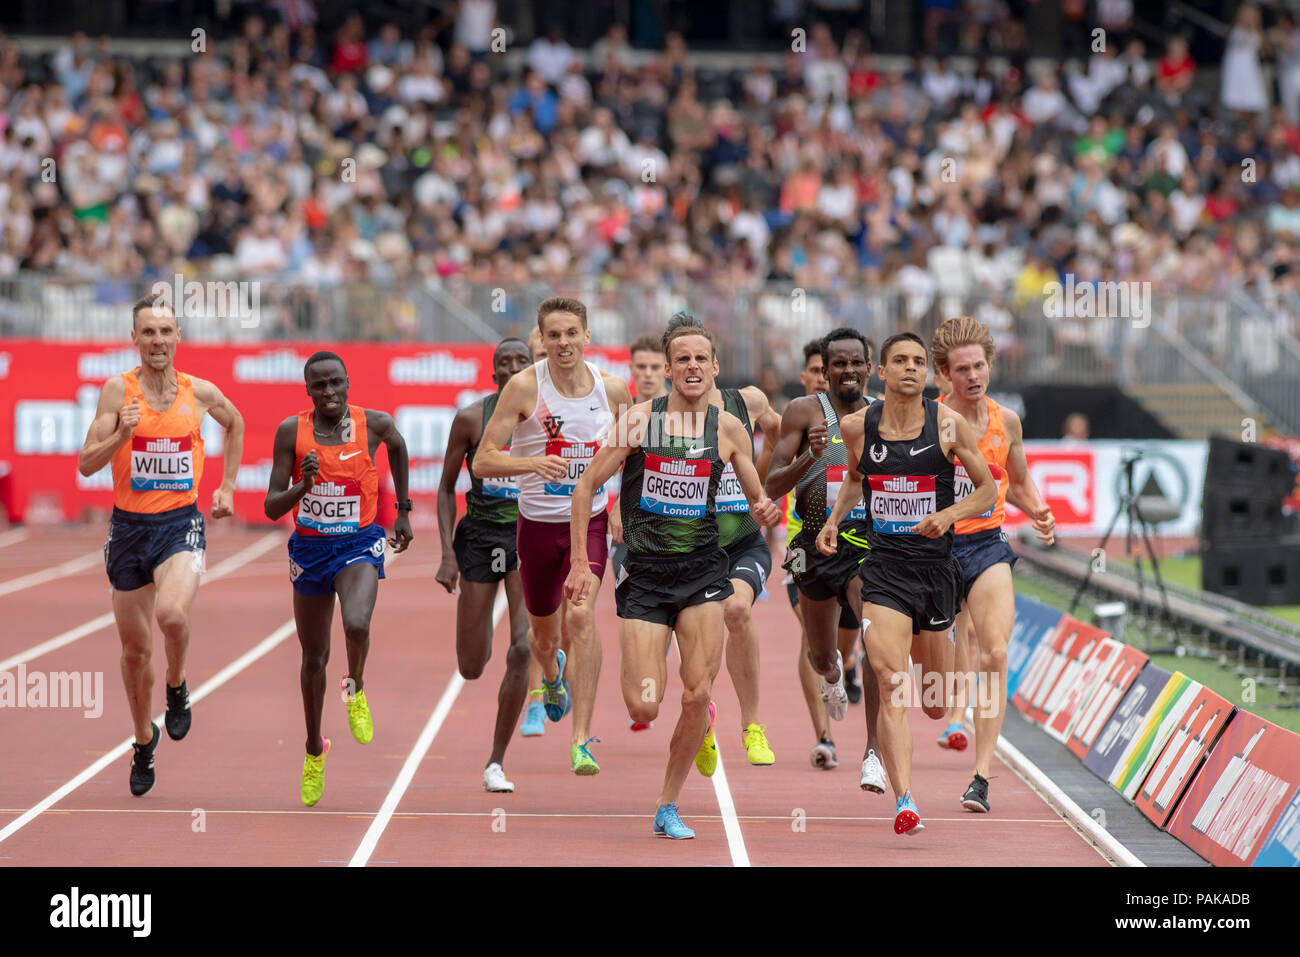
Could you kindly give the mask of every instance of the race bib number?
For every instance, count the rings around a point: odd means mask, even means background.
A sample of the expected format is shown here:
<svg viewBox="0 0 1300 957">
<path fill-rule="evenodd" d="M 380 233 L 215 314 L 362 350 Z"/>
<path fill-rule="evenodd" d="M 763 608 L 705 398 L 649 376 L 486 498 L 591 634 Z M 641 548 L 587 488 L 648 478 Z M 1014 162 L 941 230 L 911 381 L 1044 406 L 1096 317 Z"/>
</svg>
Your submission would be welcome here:
<svg viewBox="0 0 1300 957">
<path fill-rule="evenodd" d="M 193 476 L 192 436 L 178 438 L 160 437 L 152 438 L 136 434 L 132 436 L 130 488 L 134 491 L 188 491 L 194 489 Z"/>
<path fill-rule="evenodd" d="M 913 528 L 923 517 L 936 512 L 936 476 L 867 475 L 871 490 L 870 515 L 875 532 L 883 534 L 911 534 Z"/>
<path fill-rule="evenodd" d="M 578 481 L 589 466 L 596 452 L 600 447 L 600 442 L 566 442 L 559 439 L 546 442 L 545 454 L 559 456 L 567 461 L 568 467 L 567 475 L 559 481 L 548 481 L 544 483 L 544 494 L 548 496 L 571 497 Z M 594 492 L 599 495 L 604 489 L 603 485 Z"/>
<path fill-rule="evenodd" d="M 962 464 L 958 461 L 955 465 L 954 480 L 954 504 L 961 502 L 965 497 L 974 491 L 973 482 Z M 996 482 L 999 478 L 1001 471 L 996 465 L 990 464 L 990 469 Z M 990 508 L 978 518 L 988 518 L 992 516 L 995 506 Z"/>
<path fill-rule="evenodd" d="M 704 517 L 707 511 L 708 490 L 712 466 L 711 460 L 670 459 L 646 452 L 640 503 L 643 510 L 657 515 L 690 518 Z"/>
<path fill-rule="evenodd" d="M 728 462 L 725 466 L 720 478 L 715 498 L 715 512 L 720 513 L 747 513 L 749 509 L 749 504 L 732 464 Z"/>
<path fill-rule="evenodd" d="M 318 482 L 300 499 L 297 520 L 299 524 L 320 534 L 332 535 L 353 533 L 359 530 L 361 491 L 359 481 L 349 480 L 344 482 Z"/>
<path fill-rule="evenodd" d="M 829 519 L 847 473 L 847 465 L 839 465 L 837 466 L 828 466 L 826 472 L 826 514 Z M 846 516 L 846 520 L 864 520 L 868 517 L 865 504 L 861 496 L 856 505 L 852 507 Z"/>
</svg>

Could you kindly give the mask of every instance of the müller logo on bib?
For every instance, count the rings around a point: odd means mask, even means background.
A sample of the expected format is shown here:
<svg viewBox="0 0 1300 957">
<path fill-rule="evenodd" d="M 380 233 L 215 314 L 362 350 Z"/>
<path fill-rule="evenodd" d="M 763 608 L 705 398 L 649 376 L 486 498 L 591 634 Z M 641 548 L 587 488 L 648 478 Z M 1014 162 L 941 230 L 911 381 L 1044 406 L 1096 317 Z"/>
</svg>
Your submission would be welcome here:
<svg viewBox="0 0 1300 957">
<path fill-rule="evenodd" d="M 708 490 L 712 467 L 711 461 L 706 459 L 692 460 L 666 458 L 646 452 L 640 503 L 641 509 L 654 514 L 676 517 L 703 517 L 707 512 Z"/>
<path fill-rule="evenodd" d="M 131 459 L 131 489 L 135 491 L 186 491 L 193 489 L 192 439 L 189 435 L 176 438 L 133 435 Z"/>
<path fill-rule="evenodd" d="M 543 494 L 571 497 L 577 482 L 590 464 L 596 452 L 600 447 L 600 442 L 566 442 L 562 440 L 555 440 L 546 442 L 545 454 L 558 456 L 566 460 L 568 465 L 567 475 L 562 480 L 545 482 Z M 604 488 L 603 484 L 594 494 L 599 494 Z"/>
<path fill-rule="evenodd" d="M 345 534 L 359 531 L 361 492 L 360 483 L 352 479 L 342 482 L 317 482 L 300 500 L 297 520 L 299 524 L 320 534 Z"/>
</svg>

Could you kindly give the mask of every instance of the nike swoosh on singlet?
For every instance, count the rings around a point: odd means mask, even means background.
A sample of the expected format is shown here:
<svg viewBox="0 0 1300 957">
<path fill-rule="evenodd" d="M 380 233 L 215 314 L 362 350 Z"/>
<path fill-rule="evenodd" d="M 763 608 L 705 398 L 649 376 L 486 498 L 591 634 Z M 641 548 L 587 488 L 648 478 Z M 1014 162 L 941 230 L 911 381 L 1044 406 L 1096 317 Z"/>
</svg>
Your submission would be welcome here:
<svg viewBox="0 0 1300 957">
<path fill-rule="evenodd" d="M 832 437 L 830 441 L 834 444 L 843 444 L 843 439 L 839 437 Z"/>
<path fill-rule="evenodd" d="M 933 447 L 933 444 L 932 444 L 919 450 L 913 448 L 908 450 L 913 457 L 914 456 L 923 452 Z"/>
<path fill-rule="evenodd" d="M 698 455 L 711 449 L 713 447 L 701 447 L 699 448 L 690 448 L 686 450 L 686 455 Z"/>
<path fill-rule="evenodd" d="M 347 454 L 340 454 L 339 459 L 341 461 L 345 461 L 352 457 L 361 454 L 360 450 Z"/>
</svg>

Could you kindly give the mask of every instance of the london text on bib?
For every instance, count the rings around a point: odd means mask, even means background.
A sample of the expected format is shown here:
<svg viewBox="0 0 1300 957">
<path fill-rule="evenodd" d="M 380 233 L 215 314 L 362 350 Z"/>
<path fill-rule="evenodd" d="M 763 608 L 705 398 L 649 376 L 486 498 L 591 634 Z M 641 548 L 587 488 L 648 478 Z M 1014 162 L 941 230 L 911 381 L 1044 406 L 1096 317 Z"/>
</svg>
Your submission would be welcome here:
<svg viewBox="0 0 1300 957">
<path fill-rule="evenodd" d="M 703 517 L 707 511 L 708 490 L 712 465 L 709 459 L 690 460 L 666 458 L 646 452 L 640 503 L 642 509 L 653 514 L 676 517 Z"/>
<path fill-rule="evenodd" d="M 830 516 L 847 472 L 847 465 L 829 465 L 826 470 L 826 516 Z M 850 520 L 865 520 L 867 516 L 865 503 L 861 497 L 858 501 L 850 510 L 845 517 Z"/>
<path fill-rule="evenodd" d="M 136 434 L 132 436 L 131 471 L 130 488 L 135 491 L 185 491 L 193 489 L 192 437 L 188 435 L 177 438 L 162 437 L 152 438 Z"/>
<path fill-rule="evenodd" d="M 354 479 L 341 482 L 317 482 L 300 500 L 297 519 L 299 524 L 320 534 L 345 534 L 358 531 L 361 499 L 360 483 Z"/>
<path fill-rule="evenodd" d="M 874 532 L 885 534 L 910 534 L 911 530 L 923 517 L 936 511 L 936 476 L 868 475 L 872 493 L 870 508 Z"/>
<path fill-rule="evenodd" d="M 749 511 L 749 504 L 732 464 L 728 461 L 721 475 L 715 498 L 715 513 L 743 513 Z"/>
<path fill-rule="evenodd" d="M 600 447 L 600 442 L 566 442 L 559 439 L 546 442 L 545 454 L 559 456 L 565 459 L 568 465 L 567 475 L 559 481 L 549 481 L 544 484 L 544 495 L 571 497 L 578 481 L 589 466 L 596 452 Z M 594 492 L 598 494 L 605 489 L 603 485 Z"/>
</svg>

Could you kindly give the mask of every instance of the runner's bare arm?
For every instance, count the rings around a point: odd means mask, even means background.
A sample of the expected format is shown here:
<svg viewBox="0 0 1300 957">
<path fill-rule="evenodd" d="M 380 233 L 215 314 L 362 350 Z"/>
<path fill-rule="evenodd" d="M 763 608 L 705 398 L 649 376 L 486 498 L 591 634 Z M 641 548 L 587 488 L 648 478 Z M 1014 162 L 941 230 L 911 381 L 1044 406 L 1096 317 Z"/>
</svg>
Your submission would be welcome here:
<svg viewBox="0 0 1300 957">
<path fill-rule="evenodd" d="M 366 410 L 367 426 L 368 433 L 383 443 L 386 447 L 390 471 L 393 478 L 396 499 L 400 503 L 409 500 L 409 456 L 405 441 L 389 413 L 377 410 Z M 398 509 L 394 525 L 394 536 L 388 540 L 396 552 L 404 552 L 413 540 L 409 512 L 403 509 Z"/>
<path fill-rule="evenodd" d="M 564 459 L 556 455 L 547 456 L 517 457 L 502 451 L 503 446 L 508 442 L 516 426 L 531 415 L 536 406 L 538 388 L 535 367 L 528 367 L 512 377 L 503 389 L 493 414 L 485 428 L 473 461 L 472 470 L 475 477 L 506 477 L 535 473 L 548 480 L 557 480 L 567 474 L 568 467 Z"/>
<path fill-rule="evenodd" d="M 119 447 L 129 440 L 140 416 L 138 402 L 125 407 L 125 382 L 121 375 L 117 375 L 108 380 L 102 388 L 95 415 L 78 458 L 78 469 L 83 476 L 90 476 L 108 464 Z"/>
<path fill-rule="evenodd" d="M 823 454 L 828 441 L 825 422 L 816 396 L 803 396 L 792 400 L 781 419 L 780 437 L 774 448 L 765 483 L 765 490 L 770 498 L 776 499 L 788 493 L 816 459 L 814 455 Z"/>
<path fill-rule="evenodd" d="M 930 538 L 937 538 L 944 534 L 949 526 L 962 519 L 977 516 L 988 510 L 997 502 L 997 485 L 979 448 L 973 430 L 963 416 L 939 405 L 938 422 L 942 452 L 951 460 L 954 456 L 964 466 L 975 487 L 962 501 L 937 512 L 925 516 L 913 529 L 914 533 Z"/>
<path fill-rule="evenodd" d="M 310 488 L 319 469 L 314 449 L 303 458 L 302 468 L 302 480 L 293 486 L 288 485 L 293 472 L 297 430 L 297 417 L 288 417 L 277 429 L 274 441 L 273 460 L 268 491 L 264 503 L 264 512 L 269 519 L 277 520 L 290 511 Z"/>
<path fill-rule="evenodd" d="M 200 416 L 204 410 L 225 429 L 223 451 L 223 479 L 219 488 L 214 490 L 212 516 L 216 519 L 233 515 L 233 500 L 239 468 L 241 463 L 245 428 L 242 415 L 230 400 L 225 397 L 216 385 L 207 380 L 193 378 L 194 398 L 200 406 Z"/>
<path fill-rule="evenodd" d="M 839 523 L 849 511 L 863 496 L 863 478 L 857 467 L 864 442 L 865 430 L 865 408 L 840 419 L 840 430 L 847 456 L 846 472 L 831 513 L 818 536 L 816 544 L 820 552 L 827 555 L 834 554 L 837 549 Z"/>
<path fill-rule="evenodd" d="M 731 463 L 750 506 L 750 515 L 762 526 L 778 525 L 781 517 L 779 509 L 765 493 L 752 459 L 749 436 L 740 420 L 733 415 L 724 411 L 719 414 L 719 453 L 723 460 Z"/>
<path fill-rule="evenodd" d="M 571 568 L 564 586 L 565 597 L 574 604 L 582 604 L 588 593 L 592 574 L 588 563 L 587 536 L 595 490 L 605 483 L 640 445 L 645 433 L 651 403 L 645 402 L 631 407 L 616 423 L 609 436 L 609 441 L 601 446 L 576 484 L 572 496 L 570 528 L 571 532 Z M 621 494 L 637 494 L 637 490 L 623 490 Z"/>
<path fill-rule="evenodd" d="M 610 408 L 616 422 L 634 405 L 627 382 L 621 378 L 610 373 L 602 372 L 603 383 L 605 387 Z"/>
<path fill-rule="evenodd" d="M 1046 546 L 1054 543 L 1054 517 L 1050 508 L 1044 501 L 1028 470 L 1023 444 L 1023 427 L 1018 415 L 1004 407 L 1002 411 L 1008 445 L 1007 467 L 1009 481 L 1006 500 L 1029 515 L 1039 539 Z"/>
<path fill-rule="evenodd" d="M 454 593 L 459 572 L 454 552 L 454 531 L 457 520 L 456 484 L 473 438 L 476 424 L 482 413 L 482 402 L 475 402 L 457 412 L 449 432 L 437 496 L 437 515 L 441 548 L 441 561 L 434 578 L 449 593 Z"/>
</svg>

